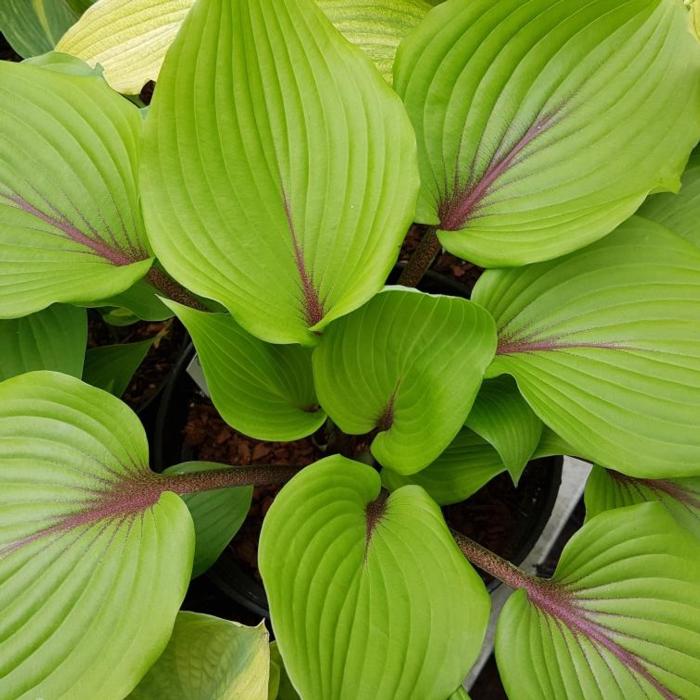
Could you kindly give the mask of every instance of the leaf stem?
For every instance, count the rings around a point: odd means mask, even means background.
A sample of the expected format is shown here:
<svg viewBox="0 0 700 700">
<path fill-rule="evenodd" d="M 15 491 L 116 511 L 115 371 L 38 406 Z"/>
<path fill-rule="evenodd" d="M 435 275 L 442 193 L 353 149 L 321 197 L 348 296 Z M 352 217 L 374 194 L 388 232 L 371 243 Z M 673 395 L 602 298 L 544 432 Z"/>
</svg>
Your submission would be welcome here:
<svg viewBox="0 0 700 700">
<path fill-rule="evenodd" d="M 423 231 L 422 236 L 420 241 L 407 263 L 398 280 L 398 284 L 409 287 L 416 287 L 420 282 L 441 250 L 441 245 L 437 236 L 435 228 L 419 224 L 414 224 L 412 229 L 418 231 Z"/>
<path fill-rule="evenodd" d="M 270 485 L 287 482 L 301 469 L 295 466 L 279 465 L 257 465 L 248 467 L 232 467 L 216 470 L 175 474 L 170 473 L 161 475 L 158 481 L 161 492 L 170 491 L 180 495 L 233 487 Z"/>
<path fill-rule="evenodd" d="M 184 287 L 175 280 L 169 274 L 159 267 L 152 266 L 147 275 L 147 278 L 151 285 L 170 299 L 189 307 L 202 311 L 207 311 L 206 307 Z"/>
<path fill-rule="evenodd" d="M 452 531 L 453 536 L 461 551 L 470 562 L 512 588 L 523 588 L 529 591 L 537 587 L 543 581 L 526 573 L 508 561 L 462 534 Z"/>
</svg>

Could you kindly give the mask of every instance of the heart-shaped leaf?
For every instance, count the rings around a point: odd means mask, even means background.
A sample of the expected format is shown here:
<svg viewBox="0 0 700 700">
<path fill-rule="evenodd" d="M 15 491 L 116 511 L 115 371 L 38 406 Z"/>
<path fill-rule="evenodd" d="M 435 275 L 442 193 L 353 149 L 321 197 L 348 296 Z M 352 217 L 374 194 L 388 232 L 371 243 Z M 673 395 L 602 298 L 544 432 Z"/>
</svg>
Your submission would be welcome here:
<svg viewBox="0 0 700 700">
<path fill-rule="evenodd" d="M 403 98 L 417 133 L 422 186 L 416 220 L 438 227 L 440 242 L 451 252 L 484 266 L 522 265 L 559 256 L 597 240 L 628 218 L 651 191 L 676 189 L 687 156 L 700 137 L 699 100 L 700 45 L 688 30 L 686 11 L 678 0 L 634 0 L 612 3 L 608 0 L 529 0 L 453 0 L 436 7 L 399 48 L 394 69 L 396 89 Z"/>
<path fill-rule="evenodd" d="M 682 178 L 682 185 L 679 193 L 663 193 L 650 196 L 638 211 L 639 215 L 654 221 L 700 247 L 700 151 L 696 150 L 691 156 Z"/>
<path fill-rule="evenodd" d="M 119 700 L 129 693 L 166 646 L 178 610 L 189 582 L 194 543 L 193 523 L 183 501 L 172 493 L 164 493 L 158 477 L 149 470 L 146 434 L 134 413 L 114 397 L 68 376 L 50 372 L 34 372 L 9 379 L 0 384 L 0 630 L 0 696 L 4 698 L 99 698 Z"/>
<path fill-rule="evenodd" d="M 70 4 L 76 0 L 3 0 L 0 4 L 0 30 L 14 50 L 23 57 L 35 56 L 52 50 L 62 35 L 80 17 L 80 12 Z"/>
<path fill-rule="evenodd" d="M 516 484 L 538 445 L 542 434 L 542 423 L 523 398 L 512 378 L 507 375 L 483 382 L 476 400 L 467 418 L 466 426 L 493 445 Z"/>
<path fill-rule="evenodd" d="M 44 369 L 60 372 L 78 377 L 82 376 L 87 338 L 87 317 L 84 309 L 63 305 L 54 305 L 44 310 L 18 319 L 0 320 L 0 380 L 31 371 Z"/>
<path fill-rule="evenodd" d="M 160 259 L 169 272 L 194 292 L 222 303 L 248 331 L 269 342 L 313 344 L 318 330 L 364 303 L 382 287 L 413 215 L 418 182 L 413 131 L 399 100 L 365 55 L 342 38 L 312 0 L 236 0 L 202 0 L 191 10 L 165 61 L 147 123 L 142 185 L 149 236 Z"/>
<path fill-rule="evenodd" d="M 533 579 L 509 598 L 497 622 L 496 655 L 500 673 L 510 700 L 572 700 L 648 698 L 696 698 L 700 693 L 700 562 L 698 541 L 678 527 L 660 504 L 643 504 L 602 513 L 584 526 L 566 546 L 552 581 Z"/>
<path fill-rule="evenodd" d="M 171 639 L 166 649 L 129 698 L 135 700 L 267 700 L 270 655 L 268 644 L 268 635 L 263 623 L 254 628 L 208 615 L 181 611 L 177 616 Z"/>
<path fill-rule="evenodd" d="M 166 302 L 188 330 L 196 347 L 212 400 L 223 418 L 240 432 L 260 440 L 285 441 L 300 439 L 315 432 L 325 421 L 325 413 L 319 408 L 314 387 L 309 350 L 297 345 L 278 346 L 268 344 L 249 334 L 228 313 L 210 313 L 202 312 L 171 302 Z"/>
<path fill-rule="evenodd" d="M 142 121 L 136 107 L 111 90 L 100 77 L 68 74 L 31 65 L 0 62 L 0 120 L 3 126 L 3 138 L 0 142 L 0 317 L 17 317 L 42 309 L 54 302 L 92 302 L 125 291 L 148 272 L 152 261 L 142 224 L 135 173 L 139 155 Z"/>
<path fill-rule="evenodd" d="M 383 469 L 381 473 L 383 486 L 392 491 L 408 484 L 415 484 L 422 487 L 439 505 L 447 505 L 462 502 L 475 493 L 493 478 L 507 469 L 500 456 L 492 446 L 469 428 L 463 428 L 446 450 L 428 467 L 412 475 L 405 476 L 389 469 Z"/>
<path fill-rule="evenodd" d="M 433 462 L 447 447 L 462 427 L 480 387 L 485 369 L 493 358 L 495 335 L 493 320 L 482 308 L 462 298 L 430 295 L 400 287 L 386 289 L 357 311 L 336 322 L 325 332 L 313 354 L 314 379 L 321 405 L 344 433 L 363 434 L 378 431 L 372 442 L 372 453 L 382 465 L 402 474 L 412 474 Z"/>
<path fill-rule="evenodd" d="M 651 501 L 660 501 L 679 524 L 700 538 L 700 477 L 662 480 L 654 479 L 640 479 L 629 477 L 614 471 L 594 466 L 588 479 L 585 492 L 586 518 L 593 517 L 604 511 L 620 507 Z"/>
<path fill-rule="evenodd" d="M 110 392 L 116 396 L 121 396 L 126 390 L 134 374 L 143 361 L 156 337 L 142 341 L 90 348 L 85 355 L 85 366 L 83 378 L 87 383 Z"/>
<path fill-rule="evenodd" d="M 304 469 L 283 488 L 268 513 L 262 529 L 259 563 L 269 600 L 275 634 L 288 674 L 303 699 L 339 698 L 363 700 L 374 698 L 444 700 L 460 684 L 479 652 L 487 624 L 490 602 L 483 583 L 460 553 L 447 528 L 437 505 L 419 487 L 409 486 L 383 497 L 378 473 L 370 467 L 335 455 Z"/>
<path fill-rule="evenodd" d="M 499 347 L 487 377 L 507 373 L 515 377 L 521 392 L 541 419 L 574 448 L 576 454 L 634 476 L 655 478 L 695 475 L 700 463 L 700 432 L 696 428 L 700 409 L 700 250 L 651 221 L 635 217 L 599 243 L 560 259 L 515 270 L 491 270 L 480 278 L 472 298 L 490 311 L 498 323 Z"/>
<path fill-rule="evenodd" d="M 194 0 L 99 0 L 63 35 L 56 47 L 57 51 L 77 56 L 91 65 L 99 64 L 103 67 L 105 78 L 114 89 L 122 93 L 137 94 L 148 80 L 156 80 L 166 52 L 176 35 Z"/>
<path fill-rule="evenodd" d="M 364 0 L 317 0 L 318 5 L 337 29 L 351 42 L 364 50 L 372 59 L 380 72 L 390 84 L 393 79 L 392 69 L 396 52 L 401 40 L 421 22 L 431 7 L 425 0 L 375 0 L 369 3 Z"/>
<path fill-rule="evenodd" d="M 182 495 L 193 519 L 195 531 L 195 546 L 192 578 L 199 576 L 212 566 L 241 527 L 248 513 L 252 498 L 253 489 L 250 485 L 237 488 L 218 489 Z M 172 466 L 164 470 L 163 474 L 183 474 L 221 469 L 223 465 L 218 463 L 195 461 Z"/>
</svg>

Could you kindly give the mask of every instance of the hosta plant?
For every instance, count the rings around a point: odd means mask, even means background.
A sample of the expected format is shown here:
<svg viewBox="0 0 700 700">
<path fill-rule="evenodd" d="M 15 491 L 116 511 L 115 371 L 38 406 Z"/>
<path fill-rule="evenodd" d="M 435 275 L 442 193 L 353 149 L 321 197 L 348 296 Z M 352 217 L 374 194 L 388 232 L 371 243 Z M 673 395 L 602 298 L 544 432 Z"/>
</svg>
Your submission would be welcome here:
<svg viewBox="0 0 700 700">
<path fill-rule="evenodd" d="M 443 700 L 467 696 L 461 684 L 482 649 L 491 602 L 476 566 L 514 589 L 497 622 L 495 653 L 504 687 L 513 700 L 700 697 L 700 209 L 695 145 L 700 137 L 700 50 L 682 0 L 451 0 L 433 7 L 418 0 L 382 0 L 371 6 L 352 0 L 196 0 L 159 13 L 153 3 L 98 0 L 49 53 L 0 69 L 0 697 L 35 699 L 208 698 L 335 700 Z M 294 441 L 315 433 L 327 455 L 312 465 L 237 467 L 194 461 L 152 472 L 146 435 L 137 417 L 117 397 L 127 375 L 107 371 L 115 358 L 94 358 L 84 368 L 85 307 L 124 309 L 143 319 L 177 316 L 192 337 L 216 408 L 230 425 L 257 440 Z M 587 522 L 567 544 L 551 580 L 532 576 L 446 525 L 440 506 L 461 502 L 503 470 L 517 481 L 531 458 L 565 453 L 595 463 L 586 491 Z M 179 610 L 191 578 L 210 567 L 245 519 L 253 485 L 284 484 L 263 525 L 259 556 L 276 642 L 270 648 L 267 630 Z M 415 289 L 441 248 L 485 269 L 469 299 Z M 34 44 L 18 2 L 0 12 L 6 33 L 31 56 L 55 45 Z M 386 286 L 408 231 L 421 240 L 395 284 Z M 133 94 L 157 76 L 153 105 L 140 110 Z M 77 19 L 89 1 L 63 4 Z M 60 7 L 35 2 L 53 19 Z"/>
</svg>

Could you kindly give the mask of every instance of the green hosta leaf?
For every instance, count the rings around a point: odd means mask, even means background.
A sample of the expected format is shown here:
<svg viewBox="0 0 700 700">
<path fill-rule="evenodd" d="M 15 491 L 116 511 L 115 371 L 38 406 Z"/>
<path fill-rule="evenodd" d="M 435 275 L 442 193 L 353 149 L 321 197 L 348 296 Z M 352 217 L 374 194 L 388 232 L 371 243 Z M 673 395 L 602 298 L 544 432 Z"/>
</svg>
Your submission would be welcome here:
<svg viewBox="0 0 700 700">
<path fill-rule="evenodd" d="M 87 319 L 85 311 L 71 306 L 55 305 L 44 310 L 22 318 L 6 320 L 0 320 L 0 380 L 30 371 L 45 369 L 81 377 L 87 339 Z"/>
<path fill-rule="evenodd" d="M 435 503 L 417 486 L 401 488 L 384 500 L 378 473 L 368 466 L 334 455 L 302 471 L 284 487 L 268 512 L 262 531 L 259 562 L 269 601 L 276 636 L 287 671 L 300 695 L 307 700 L 390 698 L 397 700 L 444 700 L 459 685 L 479 652 L 488 619 L 489 598 L 481 580 L 459 552 Z"/>
<path fill-rule="evenodd" d="M 208 615 L 181 611 L 177 617 L 172 637 L 165 651 L 141 682 L 129 698 L 135 700 L 267 700 L 269 665 L 268 635 L 263 623 L 254 628 Z"/>
<path fill-rule="evenodd" d="M 361 48 L 372 58 L 381 74 L 391 83 L 393 79 L 392 70 L 396 51 L 401 40 L 412 30 L 417 27 L 431 8 L 429 4 L 423 0 L 377 0 L 370 2 L 363 0 L 316 0 L 319 6 L 334 25 L 349 41 Z"/>
<path fill-rule="evenodd" d="M 251 504 L 253 489 L 249 486 L 244 487 L 220 489 L 188 494 L 182 496 L 190 511 L 195 527 L 195 548 L 192 578 L 205 572 L 215 562 L 238 531 L 245 520 Z M 165 469 L 164 474 L 178 474 L 207 471 L 221 469 L 224 464 L 196 461 L 181 464 Z"/>
<path fill-rule="evenodd" d="M 483 383 L 476 400 L 467 418 L 466 425 L 494 446 L 511 475 L 516 484 L 538 445 L 542 434 L 542 423 L 523 398 L 511 377 L 503 376 Z"/>
<path fill-rule="evenodd" d="M 463 425 L 481 384 L 484 371 L 493 357 L 495 342 L 493 320 L 482 308 L 464 299 L 444 296 L 435 296 L 398 287 L 385 290 L 360 309 L 333 324 L 324 334 L 313 356 L 314 377 L 321 405 L 344 433 L 363 434 L 379 430 L 371 445 L 372 453 L 382 465 L 403 474 L 418 472 L 436 459 L 452 441 Z"/>
<path fill-rule="evenodd" d="M 103 72 L 100 66 L 92 67 L 83 61 L 75 57 L 65 54 L 52 51 L 34 57 L 25 59 L 24 64 L 26 64 L 65 74 L 79 76 L 89 76 L 101 78 Z"/>
<path fill-rule="evenodd" d="M 478 281 L 472 298 L 490 311 L 498 324 L 499 346 L 488 376 L 510 373 L 516 378 L 521 392 L 540 418 L 575 449 L 575 453 L 633 476 L 657 478 L 696 474 L 700 460 L 700 431 L 696 430 L 700 406 L 700 250 L 656 224 L 636 216 L 602 241 L 564 258 L 515 270 L 490 270 Z"/>
<path fill-rule="evenodd" d="M 0 30 L 14 50 L 23 57 L 35 56 L 52 50 L 63 33 L 78 19 L 80 12 L 71 4 L 76 0 L 1 0 L 0 5 Z"/>
<path fill-rule="evenodd" d="M 620 507 L 651 501 L 660 501 L 679 524 L 700 538 L 700 477 L 695 477 L 667 480 L 638 479 L 626 476 L 614 471 L 594 466 L 586 485 L 585 496 L 586 518 L 593 517 L 604 511 Z"/>
<path fill-rule="evenodd" d="M 469 696 L 464 688 L 460 688 L 452 694 L 448 700 L 469 700 Z"/>
<path fill-rule="evenodd" d="M 700 46 L 688 31 L 686 13 L 678 0 L 570 0 L 562 3 L 549 0 L 453 0 L 437 7 L 400 47 L 394 68 L 396 89 L 403 98 L 417 133 L 422 184 L 416 220 L 438 227 L 440 242 L 451 252 L 484 266 L 521 265 L 562 255 L 601 238 L 629 217 L 650 191 L 675 190 L 687 156 L 700 137 Z"/>
<path fill-rule="evenodd" d="M 194 0 L 98 0 L 58 42 L 57 50 L 80 58 L 92 65 L 100 64 L 104 69 L 105 78 L 114 89 L 124 93 L 137 94 L 148 80 L 156 80 L 166 52 L 176 35 Z"/>
<path fill-rule="evenodd" d="M 600 697 L 606 700 L 694 698 L 700 694 L 700 560 L 697 540 L 680 529 L 660 504 L 644 504 L 603 513 L 586 524 L 565 547 L 552 583 L 534 580 L 510 597 L 499 618 L 496 639 L 496 653 L 500 674 L 510 700 L 589 700 Z"/>
<path fill-rule="evenodd" d="M 409 476 L 404 476 L 389 469 L 382 470 L 381 474 L 383 486 L 392 491 L 408 484 L 420 485 L 439 505 L 447 505 L 464 501 L 496 476 L 506 470 L 500 456 L 490 444 L 468 428 L 463 428 L 449 446 L 434 462 L 424 469 Z"/>
<path fill-rule="evenodd" d="M 537 447 L 531 459 L 536 459 L 553 456 L 576 456 L 577 451 L 573 448 L 548 427 L 543 425 L 542 435 Z"/>
<path fill-rule="evenodd" d="M 97 347 L 89 349 L 85 356 L 85 366 L 83 377 L 86 382 L 94 386 L 108 391 L 116 396 L 121 396 L 127 388 L 133 376 L 144 359 L 156 337 L 144 341 Z"/>
<path fill-rule="evenodd" d="M 127 311 L 138 319 L 150 321 L 161 321 L 172 317 L 173 313 L 160 300 L 155 291 L 154 287 L 146 280 L 142 279 L 125 291 L 112 297 L 94 302 L 95 306 L 113 307 Z"/>
<path fill-rule="evenodd" d="M 682 187 L 678 194 L 666 193 L 654 195 L 648 198 L 637 213 L 642 216 L 660 224 L 694 244 L 700 248 L 700 150 L 692 154 L 682 178 Z"/>
<path fill-rule="evenodd" d="M 294 688 L 287 673 L 276 642 L 270 643 L 271 673 L 272 680 L 273 667 L 278 675 L 278 684 L 274 693 L 271 694 L 269 700 L 300 700 L 300 697 Z"/>
<path fill-rule="evenodd" d="M 50 372 L 32 372 L 0 382 L 0 611 L 0 698 L 95 698 L 119 700 L 128 694 L 164 649 L 189 581 L 194 543 L 193 524 L 183 500 L 171 493 L 165 493 L 148 466 L 148 447 L 145 433 L 135 414 L 116 398 L 68 376 Z"/>
<path fill-rule="evenodd" d="M 270 345 L 249 334 L 228 314 L 202 312 L 171 302 L 167 302 L 188 330 L 195 344 L 212 400 L 224 419 L 239 431 L 260 440 L 295 440 L 315 432 L 325 422 L 325 414 L 319 409 L 312 377 L 310 351 L 297 345 L 279 346 Z"/>
<path fill-rule="evenodd" d="M 82 303 L 98 300 L 124 291 L 146 274 L 152 262 L 140 217 L 135 173 L 142 127 L 138 110 L 96 77 L 71 75 L 30 65 L 1 62 L 0 67 L 0 120 L 3 126 L 3 138 L 0 142 L 0 317 L 15 317 L 34 312 L 58 301 Z"/>
<path fill-rule="evenodd" d="M 269 342 L 313 344 L 316 331 L 363 304 L 382 287 L 413 214 L 418 181 L 413 132 L 400 101 L 362 53 L 344 41 L 311 0 L 272 2 L 268 0 L 202 0 L 191 10 L 163 66 L 155 99 L 146 122 L 147 143 L 142 181 L 145 213 L 152 243 L 166 269 L 195 293 L 221 302 L 248 331 Z"/>
</svg>

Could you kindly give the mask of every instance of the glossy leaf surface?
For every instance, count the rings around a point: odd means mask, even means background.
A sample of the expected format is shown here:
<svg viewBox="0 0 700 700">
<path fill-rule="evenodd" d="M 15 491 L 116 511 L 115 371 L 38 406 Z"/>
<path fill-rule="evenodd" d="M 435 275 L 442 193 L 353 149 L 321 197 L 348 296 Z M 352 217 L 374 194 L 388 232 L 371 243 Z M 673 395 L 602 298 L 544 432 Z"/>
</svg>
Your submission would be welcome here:
<svg viewBox="0 0 700 700">
<path fill-rule="evenodd" d="M 142 341 L 90 348 L 85 355 L 85 366 L 83 378 L 87 383 L 110 392 L 116 396 L 121 396 L 127 388 L 133 376 L 140 366 L 153 343 L 155 338 Z"/>
<path fill-rule="evenodd" d="M 697 417 L 700 411 L 700 250 L 651 221 L 635 217 L 602 241 L 563 258 L 515 270 L 488 271 L 478 282 L 472 298 L 490 311 L 498 323 L 499 347 L 488 375 L 513 374 L 524 397 L 541 419 L 574 448 L 576 454 L 634 476 L 653 478 L 695 475 L 700 461 L 700 433 L 697 429 Z"/>
<path fill-rule="evenodd" d="M 145 83 L 150 80 L 156 80 L 166 52 L 173 41 L 194 0 L 98 0 L 66 33 L 58 43 L 56 50 L 79 57 L 92 65 L 100 64 L 104 69 L 105 78 L 116 91 L 129 94 L 138 94 Z"/>
<path fill-rule="evenodd" d="M 168 306 L 176 313 L 189 332 L 195 344 L 212 400 L 224 419 L 240 432 L 261 440 L 295 440 L 315 432 L 325 421 L 325 413 L 319 408 L 312 376 L 310 352 L 305 348 L 295 345 L 284 346 L 270 345 L 249 334 L 228 314 L 202 312 L 168 301 Z"/>
<path fill-rule="evenodd" d="M 212 566 L 238 531 L 247 516 L 252 498 L 253 488 L 249 486 L 221 489 L 186 494 L 182 496 L 191 514 L 195 530 L 195 548 L 192 578 L 199 576 Z M 173 466 L 164 470 L 164 474 L 178 474 L 216 470 L 226 466 L 219 463 L 196 461 Z"/>
<path fill-rule="evenodd" d="M 382 287 L 413 215 L 418 182 L 413 131 L 400 101 L 362 52 L 343 39 L 311 0 L 291 0 L 281 3 L 264 0 L 203 0 L 193 8 L 166 59 L 146 126 L 147 140 L 142 177 L 145 215 L 151 240 L 161 262 L 175 278 L 196 293 L 222 303 L 246 330 L 269 342 L 314 344 L 318 330 L 364 303 Z"/>
<path fill-rule="evenodd" d="M 589 522 L 567 543 L 551 584 L 541 583 L 517 591 L 508 600 L 499 619 L 496 640 L 496 655 L 500 673 L 510 700 L 544 700 L 604 698 L 608 700 L 694 698 L 700 691 L 700 562 L 697 540 L 679 528 L 660 504 L 644 504 L 603 513 Z"/>
<path fill-rule="evenodd" d="M 87 338 L 87 319 L 85 311 L 71 306 L 54 305 L 44 310 L 18 319 L 0 320 L 0 381 L 22 373 L 38 370 L 48 370 L 60 372 L 78 377 L 82 376 Z"/>
<path fill-rule="evenodd" d="M 152 263 L 141 220 L 136 178 L 142 125 L 138 109 L 109 88 L 100 77 L 68 74 L 31 65 L 2 62 L 0 66 L 0 119 L 3 125 L 3 137 L 0 141 L 0 317 L 15 317 L 38 311 L 55 302 L 89 303 L 124 291 L 146 274 Z"/>
<path fill-rule="evenodd" d="M 461 298 L 430 295 L 398 287 L 385 290 L 356 312 L 336 322 L 326 331 L 313 355 L 314 378 L 321 405 L 343 432 L 358 435 L 379 431 L 372 441 L 371 452 L 382 465 L 404 474 L 416 472 L 430 464 L 452 441 L 463 425 L 481 384 L 484 372 L 493 357 L 495 342 L 493 320 L 481 307 Z"/>
<path fill-rule="evenodd" d="M 180 612 L 177 616 L 172 636 L 166 649 L 129 698 L 133 700 L 224 700 L 267 700 L 269 665 L 268 635 L 263 623 L 256 627 L 250 627 L 201 613 Z"/>
<path fill-rule="evenodd" d="M 553 2 L 549 0 L 451 0 L 434 9 L 400 47 L 395 64 L 395 87 L 403 98 L 417 133 L 422 184 L 416 220 L 437 226 L 441 243 L 451 252 L 485 267 L 521 265 L 560 256 L 603 237 L 631 215 L 651 191 L 677 189 L 685 161 L 700 136 L 700 45 L 688 30 L 687 12 L 678 0 L 574 0 Z"/>
<path fill-rule="evenodd" d="M 286 668 L 301 697 L 310 700 L 389 698 L 396 700 L 444 700 L 459 685 L 479 652 L 488 619 L 489 599 L 483 583 L 458 550 L 435 503 L 419 488 L 410 485 L 380 500 L 380 476 L 370 467 L 335 455 L 299 472 L 281 491 L 269 511 L 263 527 L 259 562 L 269 599 L 275 633 Z"/>
<path fill-rule="evenodd" d="M 187 508 L 179 497 L 151 486 L 156 477 L 149 471 L 146 433 L 135 415 L 115 397 L 68 376 L 50 372 L 32 372 L 0 383 L 0 610 L 0 696 L 4 698 L 99 698 L 119 700 L 129 693 L 165 647 L 189 580 L 194 542 L 193 526 Z"/>
<path fill-rule="evenodd" d="M 607 510 L 652 501 L 660 501 L 680 525 L 700 538 L 700 477 L 662 480 L 654 479 L 639 479 L 628 477 L 613 471 L 594 466 L 586 485 L 585 495 L 586 517 L 591 518 Z"/>
<path fill-rule="evenodd" d="M 414 484 L 422 487 L 439 505 L 447 505 L 462 502 L 475 493 L 497 475 L 506 470 L 500 456 L 490 444 L 468 428 L 463 428 L 444 452 L 431 464 L 417 473 L 405 476 L 389 469 L 381 470 L 382 484 L 391 491 L 409 484 Z"/>
</svg>

